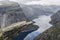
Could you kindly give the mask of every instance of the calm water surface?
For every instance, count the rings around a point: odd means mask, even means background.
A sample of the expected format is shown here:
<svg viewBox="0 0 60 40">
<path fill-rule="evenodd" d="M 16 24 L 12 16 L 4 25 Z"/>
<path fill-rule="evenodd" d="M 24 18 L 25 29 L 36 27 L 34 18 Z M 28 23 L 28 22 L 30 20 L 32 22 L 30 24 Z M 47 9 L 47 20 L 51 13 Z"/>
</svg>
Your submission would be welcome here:
<svg viewBox="0 0 60 40">
<path fill-rule="evenodd" d="M 36 19 L 32 20 L 36 22 L 34 25 L 38 25 L 39 27 L 39 29 L 33 32 L 28 34 L 24 39 L 25 40 L 32 40 L 41 33 L 43 32 L 52 26 L 49 22 L 50 20 L 51 22 L 51 20 L 50 16 L 42 15 L 40 16 Z"/>
</svg>

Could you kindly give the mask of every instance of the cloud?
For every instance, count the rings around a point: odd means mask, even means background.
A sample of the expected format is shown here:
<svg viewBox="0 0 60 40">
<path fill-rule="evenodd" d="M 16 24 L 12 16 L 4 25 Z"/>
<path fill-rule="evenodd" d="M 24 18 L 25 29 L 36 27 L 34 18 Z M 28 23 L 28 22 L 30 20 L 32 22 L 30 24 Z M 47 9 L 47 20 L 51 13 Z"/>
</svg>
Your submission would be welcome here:
<svg viewBox="0 0 60 40">
<path fill-rule="evenodd" d="M 33 1 L 41 1 L 39 0 L 11 0 L 9 1 L 13 1 L 21 3 L 25 3 Z"/>
<path fill-rule="evenodd" d="M 24 3 L 28 5 L 36 4 L 47 5 L 60 5 L 60 0 L 41 0 L 39 1 L 35 1 Z"/>
<path fill-rule="evenodd" d="M 36 4 L 48 5 L 60 5 L 60 0 L 9 0 L 12 1 L 19 2 L 20 3 L 29 5 Z"/>
</svg>

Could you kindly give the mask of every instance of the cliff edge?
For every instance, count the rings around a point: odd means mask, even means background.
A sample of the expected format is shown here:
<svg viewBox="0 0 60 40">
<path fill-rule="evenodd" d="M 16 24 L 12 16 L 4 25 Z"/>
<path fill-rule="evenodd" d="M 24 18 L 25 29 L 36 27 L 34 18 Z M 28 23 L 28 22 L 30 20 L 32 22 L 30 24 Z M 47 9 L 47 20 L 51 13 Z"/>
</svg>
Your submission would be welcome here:
<svg viewBox="0 0 60 40">
<path fill-rule="evenodd" d="M 14 2 L 8 2 L 4 4 L 5 3 L 1 1 L 2 4 L 0 6 L 0 36 L 1 36 L 3 40 L 5 39 L 6 40 L 13 40 L 14 37 L 18 35 L 19 35 L 20 32 L 24 32 L 28 31 L 26 32 L 30 31 L 32 31 L 30 32 L 34 31 L 38 29 L 38 26 L 33 25 L 33 22 L 28 19 L 23 12 L 23 11 L 18 3 Z M 0 39 L 1 39 L 1 38 L 0 37 Z"/>
</svg>

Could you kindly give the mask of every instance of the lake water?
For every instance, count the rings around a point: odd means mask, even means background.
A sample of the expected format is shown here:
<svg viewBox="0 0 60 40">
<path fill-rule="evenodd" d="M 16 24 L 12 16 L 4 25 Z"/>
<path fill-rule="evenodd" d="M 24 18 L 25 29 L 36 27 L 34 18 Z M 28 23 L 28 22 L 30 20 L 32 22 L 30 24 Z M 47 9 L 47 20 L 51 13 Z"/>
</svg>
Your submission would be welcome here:
<svg viewBox="0 0 60 40">
<path fill-rule="evenodd" d="M 33 32 L 28 34 L 24 39 L 25 40 L 32 40 L 41 33 L 43 32 L 52 26 L 49 22 L 50 20 L 51 22 L 50 14 L 49 16 L 43 15 L 40 16 L 36 19 L 32 20 L 36 22 L 34 25 L 38 25 L 39 27 L 39 29 Z"/>
</svg>

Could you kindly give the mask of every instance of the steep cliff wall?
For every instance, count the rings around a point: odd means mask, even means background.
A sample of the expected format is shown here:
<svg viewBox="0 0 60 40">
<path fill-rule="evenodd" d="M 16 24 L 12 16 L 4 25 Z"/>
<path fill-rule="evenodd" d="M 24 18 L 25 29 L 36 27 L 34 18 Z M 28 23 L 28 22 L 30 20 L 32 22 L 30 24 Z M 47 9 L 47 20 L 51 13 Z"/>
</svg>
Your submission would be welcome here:
<svg viewBox="0 0 60 40">
<path fill-rule="evenodd" d="M 0 26 L 4 27 L 5 26 L 18 22 L 23 21 L 27 21 L 28 20 L 25 16 L 19 4 L 18 3 L 14 3 L 14 2 L 10 4 L 7 3 L 6 5 L 1 5 L 0 8 Z"/>
<path fill-rule="evenodd" d="M 8 3 L 5 3 L 5 4 L 3 3 L 2 5 L 0 5 L 0 26 L 1 28 L 0 29 L 6 30 L 6 32 L 3 32 L 0 30 L 0 36 L 2 32 L 2 38 L 3 38 L 3 40 L 13 40 L 14 37 L 20 34 L 19 33 L 21 33 L 21 32 L 29 32 L 29 33 L 38 29 L 38 26 L 37 25 L 33 25 L 33 22 L 28 19 L 23 12 L 20 6 L 18 3 L 15 3 L 15 2 L 8 2 Z M 19 36 L 22 37 L 23 35 Z M 26 34 L 27 35 L 28 33 Z M 29 32 L 29 31 L 31 31 Z M 23 38 L 24 38 L 24 37 Z M 23 39 L 22 40 L 23 40 Z"/>
<path fill-rule="evenodd" d="M 51 16 L 51 22 L 49 23 L 54 24 L 55 24 L 59 22 L 60 22 L 60 10 L 58 11 L 54 14 Z"/>
</svg>

